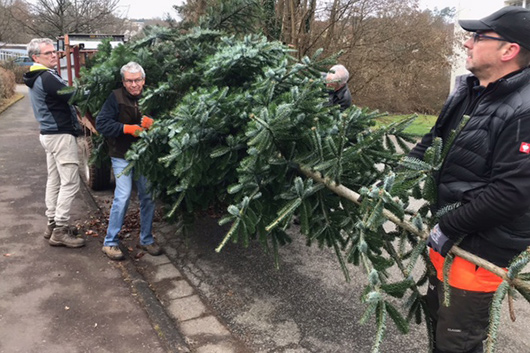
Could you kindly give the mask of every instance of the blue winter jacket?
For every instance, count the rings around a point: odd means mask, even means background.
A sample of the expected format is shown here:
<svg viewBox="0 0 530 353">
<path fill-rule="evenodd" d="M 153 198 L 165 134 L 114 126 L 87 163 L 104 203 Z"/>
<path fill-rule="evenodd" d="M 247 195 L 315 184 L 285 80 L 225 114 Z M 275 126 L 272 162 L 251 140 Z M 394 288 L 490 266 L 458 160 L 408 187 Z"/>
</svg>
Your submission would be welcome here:
<svg viewBox="0 0 530 353">
<path fill-rule="evenodd" d="M 50 69 L 38 64 L 34 64 L 24 76 L 24 83 L 30 88 L 30 96 L 35 117 L 40 125 L 40 133 L 44 135 L 51 134 L 69 134 L 77 136 L 81 132 L 75 108 L 67 103 L 73 94 L 62 94 L 59 91 L 67 86 L 66 82 L 59 76 L 55 70 Z"/>
</svg>

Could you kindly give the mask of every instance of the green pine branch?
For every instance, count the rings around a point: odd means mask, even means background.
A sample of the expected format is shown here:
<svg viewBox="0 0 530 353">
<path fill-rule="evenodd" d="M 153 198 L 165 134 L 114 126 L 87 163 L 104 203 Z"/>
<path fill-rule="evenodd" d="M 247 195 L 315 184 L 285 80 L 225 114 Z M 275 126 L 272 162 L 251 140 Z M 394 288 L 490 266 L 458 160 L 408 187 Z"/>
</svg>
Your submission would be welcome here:
<svg viewBox="0 0 530 353">
<path fill-rule="evenodd" d="M 216 249 L 220 252 L 229 241 L 245 246 L 256 240 L 274 257 L 275 265 L 279 266 L 279 247 L 292 242 L 287 231 L 296 216 L 300 221 L 300 232 L 308 244 L 332 248 L 347 279 L 349 265 L 360 265 L 366 273 L 367 284 L 362 297 L 367 306 L 362 322 L 374 319 L 376 330 L 373 351 L 378 351 L 390 317 L 400 331 L 406 332 L 411 321 L 419 323 L 428 315 L 420 290 L 432 269 L 427 258 L 425 240 L 438 215 L 429 214 L 429 206 L 436 198 L 436 188 L 432 174 L 441 167 L 447 149 L 438 138 L 422 161 L 396 156 L 397 146 L 406 151 L 410 136 L 402 132 L 414 118 L 384 127 L 375 128 L 375 119 L 381 114 L 354 106 L 341 113 L 337 107 L 327 107 L 328 97 L 321 74 L 330 59 L 317 56 L 296 61 L 290 48 L 257 35 L 230 36 L 208 29 L 193 28 L 187 31 L 150 29 L 142 40 L 103 53 L 78 83 L 78 92 L 90 91 L 90 95 L 77 95 L 74 100 L 84 109 L 97 112 L 110 92 L 119 82 L 119 67 L 132 59 L 139 62 L 148 74 L 141 108 L 156 118 L 152 129 L 143 133 L 127 154 L 132 167 L 148 177 L 157 198 L 167 205 L 167 220 L 183 225 L 192 220 L 199 211 L 213 207 L 226 211 L 219 223 L 231 227 Z M 455 247 L 452 252 L 501 276 L 528 299 L 528 276 L 520 274 L 520 261 L 510 277 L 502 270 Z M 428 201 L 414 214 L 407 210 L 409 196 Z M 382 225 L 389 220 L 398 226 L 396 231 L 386 232 Z M 399 270 L 401 278 L 389 279 L 388 274 L 393 266 Z M 425 269 L 414 279 L 412 273 L 419 265 Z M 399 163 L 400 171 L 389 174 Z M 371 186 L 378 180 L 382 180 L 382 186 Z M 394 305 L 396 299 L 402 308 Z"/>
</svg>

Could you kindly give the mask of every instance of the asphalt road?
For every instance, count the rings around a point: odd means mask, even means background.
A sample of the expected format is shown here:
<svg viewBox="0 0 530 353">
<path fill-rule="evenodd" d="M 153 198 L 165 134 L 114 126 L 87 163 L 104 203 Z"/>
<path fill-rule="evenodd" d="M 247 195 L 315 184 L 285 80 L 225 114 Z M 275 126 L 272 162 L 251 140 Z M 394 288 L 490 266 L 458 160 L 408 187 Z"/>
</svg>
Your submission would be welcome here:
<svg viewBox="0 0 530 353">
<path fill-rule="evenodd" d="M 279 271 L 274 268 L 273 260 L 256 242 L 246 249 L 234 244 L 227 245 L 220 254 L 214 251 L 222 239 L 226 230 L 219 227 L 214 219 L 204 218 L 197 222 L 194 234 L 187 239 L 172 237 L 167 246 L 175 250 L 172 260 L 199 290 L 232 332 L 255 352 L 283 352 L 287 353 L 326 352 L 349 352 L 362 353 L 371 351 L 375 326 L 372 321 L 362 326 L 359 321 L 366 307 L 359 299 L 368 277 L 360 268 L 350 266 L 351 283 L 347 283 L 336 259 L 334 252 L 327 248 L 307 247 L 296 226 L 291 229 L 293 243 L 281 249 L 281 263 Z M 530 304 L 521 298 L 515 302 L 517 320 L 514 324 L 509 320 L 507 303 L 504 308 L 496 353 L 530 352 Z M 425 326 L 412 324 L 410 333 L 406 335 L 400 333 L 389 319 L 387 333 L 379 352 L 427 352 L 427 336 Z"/>
</svg>

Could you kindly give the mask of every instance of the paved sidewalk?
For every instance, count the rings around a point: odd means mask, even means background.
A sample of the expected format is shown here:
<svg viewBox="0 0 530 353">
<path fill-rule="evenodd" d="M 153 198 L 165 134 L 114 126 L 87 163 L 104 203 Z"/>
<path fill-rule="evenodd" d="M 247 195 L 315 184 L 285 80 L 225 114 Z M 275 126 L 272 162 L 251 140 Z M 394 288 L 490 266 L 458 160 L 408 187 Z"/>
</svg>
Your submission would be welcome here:
<svg viewBox="0 0 530 353">
<path fill-rule="evenodd" d="M 148 285 L 156 294 L 159 304 L 171 319 L 172 323 L 189 347 L 192 352 L 201 353 L 249 353 L 254 351 L 248 349 L 243 343 L 230 332 L 218 316 L 218 312 L 211 308 L 207 300 L 195 284 L 191 284 L 189 276 L 183 274 L 173 260 L 177 255 L 177 249 L 169 244 L 168 239 L 178 238 L 176 226 L 160 221 L 153 222 L 153 232 L 166 253 L 155 258 L 138 249 L 139 229 L 137 223 L 139 219 L 138 212 L 139 207 L 137 198 L 133 195 L 124 226 L 120 232 L 121 242 L 120 246 L 126 255 L 126 260 L 122 263 L 129 273 L 134 273 L 137 280 L 132 281 L 133 287 Z M 111 190 L 90 192 L 106 218 L 109 212 L 113 195 Z"/>
<path fill-rule="evenodd" d="M 29 97 L 25 97 L 0 115 L 0 227 L 0 353 L 23 353 L 128 352 L 184 352 L 189 351 L 172 322 L 160 305 L 146 283 L 127 262 L 117 263 L 109 261 L 102 252 L 99 238 L 89 237 L 86 247 L 75 249 L 49 246 L 42 235 L 46 221 L 45 215 L 44 194 L 46 178 L 45 155 L 39 141 L 38 127 L 30 107 Z M 72 223 L 83 225 L 97 210 L 92 198 L 84 186 L 73 204 Z M 19 90 L 26 93 L 25 87 L 19 86 Z"/>
</svg>

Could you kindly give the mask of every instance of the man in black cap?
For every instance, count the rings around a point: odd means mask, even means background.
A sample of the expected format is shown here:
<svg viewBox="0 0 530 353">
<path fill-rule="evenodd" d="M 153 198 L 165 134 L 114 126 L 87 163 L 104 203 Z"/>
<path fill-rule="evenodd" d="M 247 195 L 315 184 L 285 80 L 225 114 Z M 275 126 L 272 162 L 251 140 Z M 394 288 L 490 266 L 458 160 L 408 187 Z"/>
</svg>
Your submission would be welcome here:
<svg viewBox="0 0 530 353">
<path fill-rule="evenodd" d="M 483 341 L 487 336 L 489 309 L 494 292 L 502 281 L 498 276 L 459 257 L 455 257 L 449 276 L 451 291 L 451 303 L 449 307 L 443 306 L 443 266 L 444 258 L 456 242 L 463 249 L 502 267 L 507 267 L 513 258 L 530 246 L 530 68 L 530 11 L 521 7 L 506 7 L 480 20 L 459 20 L 460 27 L 473 34 L 463 44 L 467 50 L 466 67 L 472 74 L 457 78 L 455 88 L 446 102 L 434 127 L 410 153 L 411 157 L 421 158 L 436 136 L 448 141 L 451 131 L 457 129 L 464 115 L 471 117 L 455 139 L 436 177 L 438 197 L 436 206 L 438 210 L 451 206 L 459 206 L 439 216 L 439 222 L 431 231 L 428 242 L 431 259 L 438 274 L 430 279 L 427 300 L 433 323 L 435 343 L 434 352 L 443 353 L 483 352 Z"/>
</svg>

